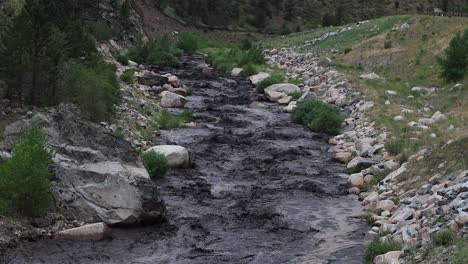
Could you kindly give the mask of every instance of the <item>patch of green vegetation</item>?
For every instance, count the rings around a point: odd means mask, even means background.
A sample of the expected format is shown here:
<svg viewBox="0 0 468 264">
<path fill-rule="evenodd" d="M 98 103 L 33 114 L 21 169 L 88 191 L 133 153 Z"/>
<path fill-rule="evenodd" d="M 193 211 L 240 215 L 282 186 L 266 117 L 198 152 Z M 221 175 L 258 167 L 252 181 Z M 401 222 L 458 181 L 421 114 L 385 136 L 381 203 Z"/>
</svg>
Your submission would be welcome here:
<svg viewBox="0 0 468 264">
<path fill-rule="evenodd" d="M 402 249 L 404 247 L 400 244 L 395 242 L 382 242 L 377 238 L 367 247 L 364 258 L 364 263 L 367 264 L 372 264 L 375 257 L 379 255 L 385 254 L 392 251 L 398 251 Z"/>
<path fill-rule="evenodd" d="M 455 237 L 455 235 L 453 231 L 449 229 L 444 229 L 432 234 L 432 240 L 435 246 L 447 246 L 451 245 L 454 241 Z"/>
<path fill-rule="evenodd" d="M 125 137 L 125 133 L 123 128 L 119 126 L 118 128 L 117 126 L 115 133 L 114 131 L 114 136 L 120 139 L 124 139 Z"/>
<path fill-rule="evenodd" d="M 24 133 L 19 143 L 14 147 L 12 158 L 7 160 L 0 164 L 0 214 L 9 215 L 18 215 L 22 216 L 35 217 L 43 215 L 48 209 L 50 199 L 49 194 L 49 171 L 48 167 L 51 162 L 51 153 L 46 146 L 45 133 L 41 130 L 37 128 L 32 128 Z"/>
<path fill-rule="evenodd" d="M 367 184 L 366 189 L 370 189 L 371 187 L 376 186 L 389 175 L 391 171 L 387 170 L 385 170 L 380 172 L 379 172 L 375 174 L 371 181 L 368 183 Z"/>
<path fill-rule="evenodd" d="M 179 34 L 178 39 L 176 46 L 180 49 L 187 53 L 192 53 L 196 52 L 199 48 L 199 38 L 194 35 L 190 33 L 189 33 L 184 32 Z"/>
<path fill-rule="evenodd" d="M 124 54 L 121 54 L 116 57 L 116 61 L 120 63 L 120 64 L 124 66 L 128 66 L 129 64 L 129 58 L 128 56 Z"/>
<path fill-rule="evenodd" d="M 120 77 L 120 79 L 125 83 L 129 85 L 134 84 L 136 80 L 135 79 L 135 75 L 134 77 L 135 70 L 131 69 L 127 69 Z"/>
<path fill-rule="evenodd" d="M 144 165 L 149 174 L 151 178 L 155 179 L 163 177 L 167 172 L 169 167 L 168 166 L 168 160 L 163 154 L 151 151 L 143 154 Z"/>
<path fill-rule="evenodd" d="M 461 240 L 456 243 L 456 247 L 455 251 L 453 255 L 450 259 L 450 263 L 453 264 L 464 264 L 468 263 L 468 240 L 464 239 L 466 240 Z"/>
<path fill-rule="evenodd" d="M 384 43 L 384 49 L 388 49 L 392 48 L 392 44 L 393 45 L 391 40 L 386 40 Z"/>
<path fill-rule="evenodd" d="M 345 118 L 343 114 L 339 110 L 332 106 L 326 103 L 316 100 L 311 100 L 305 102 L 301 104 L 292 112 L 291 116 L 294 122 L 302 124 L 314 131 L 327 133 L 332 134 L 336 134 L 340 132 L 342 128 L 341 125 Z"/>
<path fill-rule="evenodd" d="M 103 20 L 99 20 L 99 21 L 92 23 L 89 27 L 92 34 L 95 38 L 98 41 L 102 41 L 110 39 L 113 35 L 117 35 L 116 34 L 113 30 L 113 29 L 107 22 Z"/>
<path fill-rule="evenodd" d="M 7 126 L 7 123 L 5 121 L 1 121 L 0 119 L 0 140 L 3 139 L 3 135 L 5 130 Z"/>
<path fill-rule="evenodd" d="M 390 154 L 395 156 L 399 154 L 404 150 L 405 144 L 402 140 L 391 140 L 387 142 L 386 141 L 385 148 L 389 153 Z"/>
<path fill-rule="evenodd" d="M 180 54 L 181 50 L 177 48 L 172 44 L 168 40 L 164 39 L 159 42 L 151 38 L 147 43 L 141 43 L 129 49 L 127 55 L 131 60 L 141 64 L 151 64 L 163 66 L 168 66 L 173 67 L 178 65 L 179 63 L 176 56 Z"/>
<path fill-rule="evenodd" d="M 356 28 L 356 29 L 344 32 L 332 37 L 330 37 L 318 43 L 319 46 L 326 48 L 345 49 L 362 40 L 371 38 L 391 29 L 397 24 L 401 23 L 410 19 L 412 17 L 407 15 L 401 16 L 392 16 L 384 17 L 372 20 L 368 23 Z M 338 27 L 333 29 L 336 30 L 341 29 Z"/>
<path fill-rule="evenodd" d="M 375 224 L 376 220 L 372 214 L 369 213 L 365 215 L 364 218 L 366 221 L 366 222 L 369 226 L 373 226 Z"/>
<path fill-rule="evenodd" d="M 172 129 L 184 127 L 184 125 L 192 120 L 193 116 L 193 114 L 189 111 L 185 111 L 181 113 L 177 114 L 175 114 L 171 113 L 165 109 L 163 109 L 154 117 L 155 121 L 159 124 L 159 128 L 167 130 L 168 129 Z"/>
<path fill-rule="evenodd" d="M 265 59 L 262 53 L 262 50 L 257 48 L 246 51 L 242 50 L 239 46 L 230 46 L 209 48 L 205 50 L 208 55 L 207 61 L 214 66 L 218 70 L 226 72 L 230 71 L 234 68 L 239 67 L 244 68 L 245 74 L 250 75 L 254 74 L 258 71 L 256 66 L 265 66 Z"/>
<path fill-rule="evenodd" d="M 297 99 L 301 98 L 302 94 L 301 92 L 295 92 L 287 94 L 292 97 L 294 100 L 299 100 Z"/>
<path fill-rule="evenodd" d="M 468 71 L 468 28 L 463 34 L 459 33 L 452 39 L 449 46 L 445 52 L 445 56 L 439 59 L 439 63 L 442 69 L 441 76 L 444 79 L 449 82 L 459 81 L 463 79 Z"/>
<path fill-rule="evenodd" d="M 284 82 L 285 78 L 281 75 L 273 75 L 260 82 L 256 85 L 256 89 L 257 93 L 262 94 L 264 93 L 265 88 L 266 88 L 272 85 L 277 84 Z"/>
</svg>

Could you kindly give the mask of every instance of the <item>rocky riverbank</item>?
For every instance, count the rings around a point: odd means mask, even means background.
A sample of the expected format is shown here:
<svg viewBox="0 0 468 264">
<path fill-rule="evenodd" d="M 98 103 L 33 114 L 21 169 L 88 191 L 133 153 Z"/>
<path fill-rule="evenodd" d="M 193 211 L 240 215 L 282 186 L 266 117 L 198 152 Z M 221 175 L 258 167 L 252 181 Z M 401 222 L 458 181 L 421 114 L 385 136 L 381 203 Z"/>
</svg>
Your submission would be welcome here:
<svg viewBox="0 0 468 264">
<path fill-rule="evenodd" d="M 468 171 L 461 171 L 447 175 L 435 175 L 428 183 L 416 188 L 408 188 L 404 182 L 416 180 L 409 178 L 408 169 L 415 161 L 423 159 L 429 154 L 430 149 L 423 149 L 405 161 L 393 156 L 386 151 L 385 146 L 388 136 L 384 128 L 378 127 L 368 114 L 376 104 L 372 101 L 366 100 L 364 96 L 357 91 L 344 75 L 333 69 L 331 59 L 322 59 L 310 53 L 300 53 L 287 49 L 267 50 L 265 52 L 271 66 L 286 69 L 290 78 L 303 80 L 302 92 L 310 98 L 317 98 L 343 109 L 349 116 L 343 125 L 345 132 L 329 139 L 329 144 L 336 145 L 329 150 L 338 161 L 345 163 L 350 174 L 348 180 L 350 187 L 348 192 L 358 198 L 368 213 L 368 218 L 372 228 L 368 234 L 379 235 L 381 241 L 394 241 L 404 245 L 403 250 L 380 256 L 375 259 L 374 263 L 411 263 L 411 261 L 423 262 L 427 249 L 431 247 L 433 235 L 441 230 L 450 229 L 459 234 L 467 233 L 468 216 L 466 212 L 468 207 Z M 440 111 L 430 120 L 432 124 L 446 118 Z M 292 100 L 284 110 L 290 112 L 298 103 Z M 374 74 L 363 74 L 360 78 L 380 78 Z M 383 179 L 375 178 L 384 175 Z M 376 182 L 376 186 L 369 185 Z"/>
</svg>

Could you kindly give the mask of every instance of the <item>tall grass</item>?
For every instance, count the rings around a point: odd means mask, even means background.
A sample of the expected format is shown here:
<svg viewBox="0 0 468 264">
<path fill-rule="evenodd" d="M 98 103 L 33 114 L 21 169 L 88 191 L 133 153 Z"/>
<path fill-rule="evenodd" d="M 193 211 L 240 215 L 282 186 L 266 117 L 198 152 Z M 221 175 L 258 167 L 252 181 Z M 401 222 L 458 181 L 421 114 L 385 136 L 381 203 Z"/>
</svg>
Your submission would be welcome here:
<svg viewBox="0 0 468 264">
<path fill-rule="evenodd" d="M 181 113 L 177 114 L 170 113 L 170 112 L 165 109 L 162 109 L 154 118 L 155 120 L 158 124 L 160 129 L 172 129 L 184 127 L 185 123 L 187 123 L 191 121 L 193 117 L 192 113 L 189 111 L 185 111 Z"/>
<path fill-rule="evenodd" d="M 341 125 L 344 120 L 344 117 L 340 111 L 334 107 L 326 103 L 316 100 L 311 100 L 305 102 L 301 104 L 295 109 L 293 111 L 291 116 L 294 122 L 302 124 L 306 126 L 312 130 L 318 132 L 323 132 L 331 134 L 338 134 L 341 130 Z"/>
</svg>

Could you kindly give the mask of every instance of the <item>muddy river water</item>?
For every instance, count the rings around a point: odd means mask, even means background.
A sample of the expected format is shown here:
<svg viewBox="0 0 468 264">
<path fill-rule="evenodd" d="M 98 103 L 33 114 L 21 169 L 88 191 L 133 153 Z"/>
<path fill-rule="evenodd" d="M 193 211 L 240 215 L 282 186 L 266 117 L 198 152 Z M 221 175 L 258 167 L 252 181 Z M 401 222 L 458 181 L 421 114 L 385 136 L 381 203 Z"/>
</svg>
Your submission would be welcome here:
<svg viewBox="0 0 468 264">
<path fill-rule="evenodd" d="M 207 123 L 206 128 L 163 131 L 158 143 L 183 145 L 191 152 L 194 164 L 194 169 L 172 171 L 163 179 L 157 182 L 168 210 L 167 221 L 161 225 L 129 229 L 114 229 L 114 240 L 101 242 L 77 242 L 42 240 L 24 245 L 12 252 L 7 263 L 80 264 L 108 263 L 125 264 L 174 263 L 273 263 L 308 263 L 312 264 L 329 263 L 362 263 L 364 245 L 368 240 L 359 202 L 346 195 L 346 178 L 343 166 L 333 161 L 329 153 L 325 135 L 313 133 L 291 122 L 288 114 L 282 112 L 279 106 L 266 103 L 267 108 L 255 106 L 257 96 L 253 87 L 245 78 L 217 75 L 209 79 L 204 78 L 195 67 L 203 62 L 201 56 L 183 57 L 183 68 L 172 70 L 187 85 L 194 88 L 186 108 L 192 110 L 197 121 Z"/>
</svg>

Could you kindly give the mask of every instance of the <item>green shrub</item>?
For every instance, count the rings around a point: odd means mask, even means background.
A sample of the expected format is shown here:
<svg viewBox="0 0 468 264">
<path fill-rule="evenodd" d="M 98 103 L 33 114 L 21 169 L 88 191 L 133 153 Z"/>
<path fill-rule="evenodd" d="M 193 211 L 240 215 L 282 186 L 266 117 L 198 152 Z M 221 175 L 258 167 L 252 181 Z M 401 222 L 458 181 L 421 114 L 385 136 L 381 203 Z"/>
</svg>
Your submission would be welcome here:
<svg viewBox="0 0 468 264">
<path fill-rule="evenodd" d="M 183 112 L 179 114 L 173 114 L 169 112 L 165 109 L 162 109 L 155 117 L 155 121 L 159 124 L 159 128 L 162 129 L 172 129 L 184 127 L 185 123 L 187 123 L 191 121 L 193 117 L 192 113 L 188 111 Z"/>
<path fill-rule="evenodd" d="M 405 143 L 401 140 L 392 140 L 385 143 L 385 148 L 389 153 L 390 154 L 395 156 L 401 153 L 404 149 Z"/>
<path fill-rule="evenodd" d="M 402 245 L 398 243 L 394 242 L 382 242 L 378 239 L 376 239 L 367 247 L 364 258 L 364 262 L 367 264 L 372 264 L 375 257 L 379 255 L 385 254 L 392 251 L 398 251 L 402 249 Z"/>
<path fill-rule="evenodd" d="M 107 120 L 111 117 L 114 111 L 114 106 L 120 102 L 120 96 L 119 85 L 115 73 L 115 69 L 110 65 L 100 60 L 83 62 L 78 60 L 71 60 L 63 67 L 63 78 L 61 82 L 60 97 L 60 101 L 68 102 L 76 104 L 79 108 L 83 116 L 87 119 L 95 122 Z"/>
<path fill-rule="evenodd" d="M 130 85 L 135 83 L 135 75 L 134 77 L 135 70 L 129 69 L 128 68 L 120 77 L 120 79 L 127 84 L 129 84 Z"/>
<path fill-rule="evenodd" d="M 241 42 L 241 49 L 245 51 L 250 50 L 253 48 L 253 42 L 248 39 L 243 39 Z"/>
<path fill-rule="evenodd" d="M 100 21 L 94 23 L 90 25 L 91 32 L 97 41 L 102 41 L 110 39 L 113 35 L 114 33 L 112 29 L 107 23 L 108 22 L 104 21 L 100 20 Z"/>
<path fill-rule="evenodd" d="M 167 159 L 163 154 L 155 152 L 150 151 L 143 154 L 144 164 L 146 169 L 151 178 L 159 178 L 165 175 L 168 170 L 168 163 Z"/>
<path fill-rule="evenodd" d="M 384 43 L 384 49 L 388 49 L 392 48 L 392 41 L 388 40 L 387 39 Z"/>
<path fill-rule="evenodd" d="M 347 48 L 344 50 L 344 54 L 347 54 L 351 52 L 352 50 L 352 48 Z"/>
<path fill-rule="evenodd" d="M 165 66 L 169 66 L 173 67 L 178 65 L 179 63 L 176 57 L 181 51 L 173 45 L 166 40 L 158 42 L 151 38 L 147 43 L 141 43 L 138 45 L 129 49 L 127 55 L 131 60 L 141 64 L 143 63 L 150 64 Z"/>
<path fill-rule="evenodd" d="M 304 102 L 294 109 L 291 116 L 294 122 L 302 124 L 314 131 L 327 133 L 332 134 L 338 134 L 341 130 L 341 125 L 344 120 L 344 116 L 340 112 L 339 110 L 332 106 L 326 103 L 316 100 L 312 100 Z"/>
<path fill-rule="evenodd" d="M 265 89 L 266 88 L 272 85 L 284 82 L 284 77 L 280 75 L 274 75 L 265 79 L 257 84 L 256 89 L 257 93 L 263 94 Z"/>
<path fill-rule="evenodd" d="M 257 67 L 254 64 L 250 63 L 246 65 L 244 65 L 242 74 L 245 74 L 246 76 L 250 76 L 254 75 L 258 73 Z"/>
<path fill-rule="evenodd" d="M 293 97 L 294 100 L 299 100 L 297 99 L 301 98 L 302 94 L 301 92 L 295 92 L 287 94 L 292 97 Z"/>
<path fill-rule="evenodd" d="M 455 237 L 455 235 L 453 231 L 449 229 L 444 229 L 432 234 L 432 240 L 435 246 L 447 246 L 451 245 L 454 241 Z"/>
<path fill-rule="evenodd" d="M 196 52 L 199 48 L 198 39 L 197 37 L 190 33 L 181 33 L 179 36 L 177 44 L 177 47 L 187 53 L 192 53 Z"/>
<path fill-rule="evenodd" d="M 455 251 L 453 255 L 450 259 L 450 262 L 448 263 L 455 264 L 464 264 L 468 263 L 468 242 L 465 238 L 465 240 L 462 240 L 457 243 Z"/>
<path fill-rule="evenodd" d="M 127 55 L 126 55 L 121 54 L 116 57 L 116 61 L 120 63 L 120 64 L 124 66 L 128 66 L 129 64 L 129 59 Z"/>
<path fill-rule="evenodd" d="M 44 132 L 37 128 L 33 128 L 25 132 L 20 142 L 14 147 L 12 158 L 0 164 L 0 214 L 11 215 L 19 215 L 31 217 L 35 217 L 43 215 L 47 211 L 49 204 L 49 172 L 48 167 L 51 161 L 51 153 L 47 148 Z"/>
<path fill-rule="evenodd" d="M 463 79 L 468 70 L 468 29 L 462 34 L 458 33 L 451 41 L 449 46 L 446 50 L 443 58 L 439 58 L 438 61 L 440 65 L 442 70 L 440 75 L 444 79 L 449 82 L 453 81 L 457 81 Z"/>
</svg>

